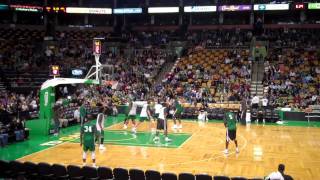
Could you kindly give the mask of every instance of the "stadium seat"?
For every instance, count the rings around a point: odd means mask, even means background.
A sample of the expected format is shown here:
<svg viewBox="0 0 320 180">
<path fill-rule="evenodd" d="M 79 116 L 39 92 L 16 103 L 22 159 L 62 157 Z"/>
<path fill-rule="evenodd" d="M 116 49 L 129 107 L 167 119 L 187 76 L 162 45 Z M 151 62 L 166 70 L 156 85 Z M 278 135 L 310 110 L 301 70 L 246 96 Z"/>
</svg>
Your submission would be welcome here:
<svg viewBox="0 0 320 180">
<path fill-rule="evenodd" d="M 162 180 L 178 180 L 177 175 L 172 173 L 162 173 L 161 178 L 162 176 Z"/>
<path fill-rule="evenodd" d="M 179 176 L 179 180 L 195 180 L 195 176 L 193 174 L 189 173 L 180 173 Z"/>
<path fill-rule="evenodd" d="M 71 165 L 70 164 L 67 168 L 70 180 L 79 180 L 83 179 L 83 177 L 81 169 L 79 166 Z"/>
<path fill-rule="evenodd" d="M 12 171 L 10 170 L 10 166 L 9 162 L 2 160 L 0 160 L 0 178 L 9 178 L 11 174 Z"/>
<path fill-rule="evenodd" d="M 247 178 L 243 177 L 231 177 L 231 180 L 247 180 Z"/>
<path fill-rule="evenodd" d="M 216 180 L 230 180 L 230 178 L 226 176 L 214 176 L 213 179 Z"/>
<path fill-rule="evenodd" d="M 145 180 L 145 176 L 144 171 L 137 169 L 130 169 L 129 172 L 130 180 Z"/>
<path fill-rule="evenodd" d="M 84 166 L 83 168 L 82 166 L 81 172 L 82 170 L 82 175 L 83 175 L 85 180 L 97 180 L 99 179 L 98 174 L 97 168 L 88 166 Z"/>
<path fill-rule="evenodd" d="M 37 179 L 38 177 L 38 165 L 32 162 L 24 162 L 24 164 L 26 172 L 27 179 Z"/>
<path fill-rule="evenodd" d="M 38 170 L 40 178 L 45 179 L 53 179 L 53 175 L 51 167 L 51 165 L 47 163 L 42 163 L 44 162 L 38 164 Z"/>
<path fill-rule="evenodd" d="M 25 177 L 26 173 L 25 167 L 24 164 L 18 161 L 11 161 L 10 163 L 9 161 L 11 172 L 12 170 L 13 177 L 18 179 L 23 178 Z"/>
<path fill-rule="evenodd" d="M 161 176 L 160 172 L 153 170 L 148 170 L 145 172 L 146 180 L 161 180 Z"/>
<path fill-rule="evenodd" d="M 128 170 L 123 168 L 115 168 L 113 169 L 114 179 L 117 180 L 128 180 L 129 178 Z"/>
<path fill-rule="evenodd" d="M 52 170 L 53 175 L 54 173 L 54 178 L 60 180 L 66 180 L 68 179 L 68 175 L 66 167 L 62 165 L 58 164 L 54 164 L 51 166 Z"/>
<path fill-rule="evenodd" d="M 212 180 L 212 176 L 205 174 L 197 174 L 195 175 L 196 179 L 197 180 Z"/>
<path fill-rule="evenodd" d="M 112 169 L 107 167 L 99 167 L 98 170 L 98 175 L 100 180 L 108 180 L 113 179 L 113 176 Z"/>
</svg>

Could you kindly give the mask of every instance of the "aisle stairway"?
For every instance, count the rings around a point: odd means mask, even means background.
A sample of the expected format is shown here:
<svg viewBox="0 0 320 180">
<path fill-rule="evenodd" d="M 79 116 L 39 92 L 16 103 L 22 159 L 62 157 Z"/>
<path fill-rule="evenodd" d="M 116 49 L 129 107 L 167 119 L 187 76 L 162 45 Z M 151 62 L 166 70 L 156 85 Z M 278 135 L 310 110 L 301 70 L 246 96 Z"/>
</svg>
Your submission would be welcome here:
<svg viewBox="0 0 320 180">
<path fill-rule="evenodd" d="M 264 91 L 263 83 L 262 83 L 264 72 L 264 64 L 263 60 L 259 60 L 261 61 L 257 61 L 253 62 L 252 69 L 252 75 L 250 91 L 251 92 L 251 96 L 252 98 L 255 94 L 261 98 L 263 97 Z"/>
</svg>

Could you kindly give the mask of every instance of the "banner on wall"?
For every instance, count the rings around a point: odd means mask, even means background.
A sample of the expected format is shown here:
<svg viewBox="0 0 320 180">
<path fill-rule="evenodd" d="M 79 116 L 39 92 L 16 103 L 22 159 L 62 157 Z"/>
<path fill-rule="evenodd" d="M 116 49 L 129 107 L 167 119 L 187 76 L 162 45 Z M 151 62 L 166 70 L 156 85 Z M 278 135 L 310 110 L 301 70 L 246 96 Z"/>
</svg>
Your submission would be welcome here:
<svg viewBox="0 0 320 180">
<path fill-rule="evenodd" d="M 8 5 L 2 4 L 0 4 L 0 10 L 8 10 Z"/>
<path fill-rule="evenodd" d="M 66 9 L 66 13 L 83 14 L 112 14 L 112 9 L 110 8 L 92 8 L 76 7 L 67 7 Z"/>
<path fill-rule="evenodd" d="M 217 7 L 215 6 L 185 6 L 184 8 L 184 12 L 216 12 Z"/>
<path fill-rule="evenodd" d="M 14 10 L 14 11 L 18 11 L 33 12 L 41 12 L 43 11 L 43 7 L 37 6 L 21 5 L 10 5 L 10 8 Z"/>
<path fill-rule="evenodd" d="M 253 8 L 252 7 L 251 5 L 222 5 L 224 6 L 219 6 L 218 9 L 220 11 L 249 11 Z"/>
<path fill-rule="evenodd" d="M 142 12 L 142 8 L 115 8 L 114 10 L 113 8 L 113 13 L 116 14 L 141 14 Z"/>
<path fill-rule="evenodd" d="M 308 9 L 320 9 L 320 3 L 308 3 Z"/>
<path fill-rule="evenodd" d="M 260 11 L 275 10 L 289 10 L 289 4 L 255 4 L 254 6 L 254 10 L 256 11 Z"/>
<path fill-rule="evenodd" d="M 178 13 L 179 11 L 179 7 L 149 7 L 148 9 L 148 13 Z"/>
</svg>

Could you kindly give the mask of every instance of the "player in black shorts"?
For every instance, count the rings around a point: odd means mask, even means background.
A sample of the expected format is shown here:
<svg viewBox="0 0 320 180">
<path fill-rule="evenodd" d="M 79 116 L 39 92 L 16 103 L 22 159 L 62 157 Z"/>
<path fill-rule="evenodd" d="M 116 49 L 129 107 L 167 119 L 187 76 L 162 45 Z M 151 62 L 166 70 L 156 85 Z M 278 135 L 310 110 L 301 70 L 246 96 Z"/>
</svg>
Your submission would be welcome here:
<svg viewBox="0 0 320 180">
<path fill-rule="evenodd" d="M 170 142 L 172 140 L 168 138 L 167 118 L 166 120 L 166 118 L 169 112 L 169 108 L 167 108 L 167 104 L 166 103 L 162 103 L 162 106 L 159 112 L 159 115 L 157 121 L 157 130 L 156 135 L 154 139 L 155 142 L 159 142 L 160 139 L 159 136 L 160 131 L 162 130 L 164 131 L 165 139 L 166 142 Z"/>
</svg>

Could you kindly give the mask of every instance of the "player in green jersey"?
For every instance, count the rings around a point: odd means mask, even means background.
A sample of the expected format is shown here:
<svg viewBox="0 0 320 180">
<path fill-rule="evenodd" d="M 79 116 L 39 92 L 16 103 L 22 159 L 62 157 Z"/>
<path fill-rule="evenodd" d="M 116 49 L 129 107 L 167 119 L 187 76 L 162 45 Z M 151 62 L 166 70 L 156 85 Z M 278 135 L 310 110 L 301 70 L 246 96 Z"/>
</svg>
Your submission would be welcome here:
<svg viewBox="0 0 320 180">
<path fill-rule="evenodd" d="M 228 154 L 228 149 L 229 141 L 234 141 L 236 146 L 236 150 L 237 154 L 239 152 L 238 145 L 236 138 L 236 117 L 234 113 L 232 112 L 226 112 L 224 118 L 224 124 L 227 129 L 226 134 L 226 149 L 224 151 L 225 154 Z"/>
<path fill-rule="evenodd" d="M 174 100 L 174 101 L 172 105 L 173 109 L 173 113 L 172 118 L 174 123 L 173 128 L 174 129 L 182 129 L 181 119 L 181 115 L 183 111 L 183 108 L 180 102 L 179 103 L 179 99 L 178 99 Z M 178 120 L 178 125 L 177 123 Z"/>
<path fill-rule="evenodd" d="M 94 125 L 85 124 L 81 127 L 80 142 L 80 146 L 83 146 L 83 165 L 86 165 L 86 159 L 88 150 L 89 151 L 91 152 L 91 156 L 93 164 L 93 167 L 96 167 L 95 160 L 95 145 L 96 131 L 97 133 L 96 126 Z"/>
</svg>

